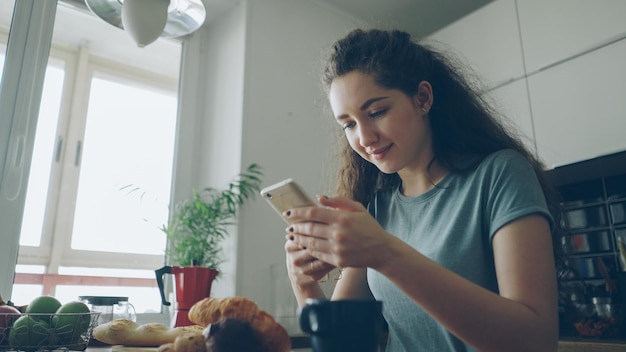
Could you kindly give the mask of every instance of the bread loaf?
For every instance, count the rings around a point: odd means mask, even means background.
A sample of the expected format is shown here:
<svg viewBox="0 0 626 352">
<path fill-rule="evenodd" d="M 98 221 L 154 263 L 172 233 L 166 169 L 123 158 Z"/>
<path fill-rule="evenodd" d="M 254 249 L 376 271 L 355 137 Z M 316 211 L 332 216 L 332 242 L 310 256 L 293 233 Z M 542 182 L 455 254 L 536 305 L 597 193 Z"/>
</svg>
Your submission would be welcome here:
<svg viewBox="0 0 626 352">
<path fill-rule="evenodd" d="M 289 352 L 291 348 L 291 340 L 283 326 L 276 322 L 270 314 L 258 307 L 256 303 L 244 297 L 214 298 L 210 297 L 202 300 L 193 305 L 188 313 L 189 320 L 197 325 L 173 328 L 169 328 L 162 324 L 152 323 L 141 325 L 129 320 L 119 319 L 97 326 L 93 332 L 93 337 L 97 340 L 107 344 L 115 345 L 159 347 L 158 352 L 211 352 L 224 350 L 221 346 L 234 346 L 243 337 L 241 333 L 236 333 L 242 326 L 235 321 L 245 322 L 249 334 L 254 334 L 252 341 L 257 341 L 261 343 L 254 343 L 255 347 L 259 347 L 259 351 L 276 352 Z M 216 331 L 216 335 L 212 336 L 210 331 Z M 206 327 L 207 336 L 202 335 Z M 209 325 L 214 325 L 212 330 Z"/>
<path fill-rule="evenodd" d="M 107 344 L 115 345 L 138 346 L 154 347 L 169 343 L 173 343 L 177 337 L 186 333 L 196 334 L 202 336 L 203 327 L 199 326 L 190 326 L 171 328 L 159 323 L 151 323 L 140 325 L 130 320 L 124 319 L 117 319 L 98 326 L 94 328 L 93 333 L 94 339 Z"/>
</svg>

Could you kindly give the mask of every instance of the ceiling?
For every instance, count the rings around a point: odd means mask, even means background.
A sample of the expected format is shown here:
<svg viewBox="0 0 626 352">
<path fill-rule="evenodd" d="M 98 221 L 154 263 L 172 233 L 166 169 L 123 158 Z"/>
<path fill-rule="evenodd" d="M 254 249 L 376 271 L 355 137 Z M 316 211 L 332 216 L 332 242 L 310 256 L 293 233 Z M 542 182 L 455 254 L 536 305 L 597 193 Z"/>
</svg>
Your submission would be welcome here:
<svg viewBox="0 0 626 352">
<path fill-rule="evenodd" d="M 64 25 L 55 25 L 55 39 L 71 47 L 77 47 L 83 43 L 88 43 L 90 52 L 98 56 L 110 58 L 167 75 L 177 76 L 179 64 L 180 55 L 175 55 L 169 62 L 165 53 L 175 53 L 180 51 L 180 42 L 175 40 L 161 40 L 139 50 L 123 31 L 102 21 L 93 23 L 94 17 L 85 5 L 85 0 L 59 0 L 62 4 L 71 6 L 60 6 L 57 12 L 57 20 Z M 323 6 L 348 14 L 362 22 L 364 27 L 398 28 L 409 32 L 417 38 L 425 37 L 443 27 L 492 1 L 492 0 L 326 0 L 296 0 L 315 2 Z M 202 0 L 207 10 L 207 17 L 205 23 L 211 23 L 238 5 L 243 0 Z M 0 0 L 0 32 L 10 24 L 13 3 L 17 0 L 6 1 Z M 77 7 L 82 11 L 69 11 Z M 78 32 L 75 28 L 82 28 Z"/>
<path fill-rule="evenodd" d="M 307 0 L 313 1 L 349 14 L 369 25 L 387 28 L 395 28 L 407 31 L 419 38 L 428 35 L 492 1 L 492 0 L 362 0 Z M 206 23 L 209 23 L 236 6 L 239 0 L 202 0 L 207 10 L 207 16 Z M 84 6 L 84 0 L 61 0 L 67 3 L 79 4 L 79 6 Z"/>
<path fill-rule="evenodd" d="M 402 29 L 419 38 L 424 37 L 442 28 L 469 13 L 483 6 L 493 0 L 365 0 L 310 0 L 336 7 L 365 21 L 369 24 L 386 28 Z M 229 0 L 219 0 L 227 2 Z"/>
</svg>

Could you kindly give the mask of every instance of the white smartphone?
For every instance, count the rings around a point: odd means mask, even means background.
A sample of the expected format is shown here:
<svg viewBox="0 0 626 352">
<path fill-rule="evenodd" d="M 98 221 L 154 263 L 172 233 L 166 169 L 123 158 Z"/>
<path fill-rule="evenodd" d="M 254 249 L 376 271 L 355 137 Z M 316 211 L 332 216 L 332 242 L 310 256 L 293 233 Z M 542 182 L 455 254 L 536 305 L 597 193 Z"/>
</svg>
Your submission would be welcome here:
<svg viewBox="0 0 626 352">
<path fill-rule="evenodd" d="M 287 179 L 262 189 L 260 193 L 272 207 L 288 224 L 291 223 L 288 219 L 283 216 L 283 212 L 296 207 L 313 206 L 317 206 L 317 204 L 292 178 Z"/>
</svg>

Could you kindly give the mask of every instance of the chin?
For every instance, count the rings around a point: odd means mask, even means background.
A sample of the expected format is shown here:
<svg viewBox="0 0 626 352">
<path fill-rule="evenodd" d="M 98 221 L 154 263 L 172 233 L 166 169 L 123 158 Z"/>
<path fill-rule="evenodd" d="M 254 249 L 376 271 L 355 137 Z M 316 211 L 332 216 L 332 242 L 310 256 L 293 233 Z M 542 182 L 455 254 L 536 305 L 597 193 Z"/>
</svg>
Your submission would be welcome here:
<svg viewBox="0 0 626 352">
<path fill-rule="evenodd" d="M 387 165 L 379 165 L 375 163 L 372 164 L 375 165 L 379 171 L 385 174 L 394 174 L 398 172 L 398 169 L 396 168 L 390 167 Z"/>
<path fill-rule="evenodd" d="M 389 175 L 396 174 L 398 172 L 395 170 L 387 170 L 378 168 L 380 169 L 378 170 L 387 175 Z"/>
</svg>

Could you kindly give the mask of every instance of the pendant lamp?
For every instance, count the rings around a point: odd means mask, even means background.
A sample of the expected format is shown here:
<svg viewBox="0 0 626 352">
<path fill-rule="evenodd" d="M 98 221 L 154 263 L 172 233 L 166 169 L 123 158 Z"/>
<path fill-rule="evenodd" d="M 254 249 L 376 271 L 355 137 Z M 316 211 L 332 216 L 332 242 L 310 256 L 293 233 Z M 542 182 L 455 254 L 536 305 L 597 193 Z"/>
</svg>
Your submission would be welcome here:
<svg viewBox="0 0 626 352">
<path fill-rule="evenodd" d="M 202 0 L 85 0 L 87 7 L 96 15 L 110 24 L 126 30 L 130 36 L 140 48 L 151 43 L 160 37 L 172 38 L 184 36 L 198 30 L 205 20 L 206 13 Z"/>
</svg>

